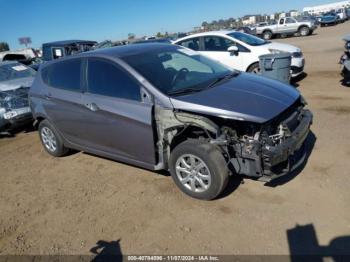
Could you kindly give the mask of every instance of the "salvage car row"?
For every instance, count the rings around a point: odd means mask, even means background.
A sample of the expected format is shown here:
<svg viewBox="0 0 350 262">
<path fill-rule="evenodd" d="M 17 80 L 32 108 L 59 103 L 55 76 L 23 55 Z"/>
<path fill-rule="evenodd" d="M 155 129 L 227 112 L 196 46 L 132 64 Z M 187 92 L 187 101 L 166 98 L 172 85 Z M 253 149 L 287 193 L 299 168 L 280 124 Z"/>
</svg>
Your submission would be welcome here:
<svg viewBox="0 0 350 262">
<path fill-rule="evenodd" d="M 207 200 L 215 199 L 225 188 L 231 175 L 237 174 L 263 181 L 270 181 L 287 174 L 303 163 L 306 155 L 304 143 L 309 133 L 313 118 L 302 95 L 292 86 L 247 72 L 259 73 L 259 69 L 249 70 L 255 63 L 260 55 L 286 52 L 292 54 L 292 65 L 303 70 L 304 60 L 301 50 L 289 45 L 274 43 L 235 31 L 220 31 L 194 35 L 180 39 L 173 44 L 150 43 L 99 49 L 88 52 L 92 45 L 86 41 L 66 41 L 47 44 L 46 61 L 39 67 L 34 81 L 35 70 L 15 62 L 5 62 L 0 65 L 2 103 L 1 108 L 1 126 L 7 127 L 11 124 L 34 119 L 44 149 L 50 154 L 57 157 L 66 155 L 70 149 L 83 151 L 153 170 L 168 170 L 180 190 L 191 197 Z M 29 102 L 26 94 L 29 89 Z"/>
<path fill-rule="evenodd" d="M 300 49 L 291 45 L 274 42 L 270 42 L 251 35 L 235 31 L 216 31 L 196 34 L 179 39 L 173 43 L 198 52 L 231 68 L 245 72 L 259 73 L 259 56 L 269 54 L 276 54 L 286 52 L 292 54 L 291 74 L 293 78 L 303 73 L 305 61 L 302 53 Z M 74 40 L 60 41 L 42 44 L 42 57 L 38 63 L 27 66 L 14 61 L 10 61 L 1 63 L 0 72 L 0 80 L 1 84 L 0 92 L 2 99 L 1 109 L 0 113 L 2 114 L 0 132 L 7 133 L 21 124 L 25 124 L 30 118 L 30 112 L 25 112 L 29 108 L 25 98 L 23 98 L 23 92 L 27 92 L 30 86 L 36 70 L 44 63 L 57 59 L 96 49 L 97 42 L 93 41 Z M 17 92 L 21 92 L 22 96 L 14 95 Z M 16 103 L 11 103 L 7 101 L 16 101 Z"/>
</svg>

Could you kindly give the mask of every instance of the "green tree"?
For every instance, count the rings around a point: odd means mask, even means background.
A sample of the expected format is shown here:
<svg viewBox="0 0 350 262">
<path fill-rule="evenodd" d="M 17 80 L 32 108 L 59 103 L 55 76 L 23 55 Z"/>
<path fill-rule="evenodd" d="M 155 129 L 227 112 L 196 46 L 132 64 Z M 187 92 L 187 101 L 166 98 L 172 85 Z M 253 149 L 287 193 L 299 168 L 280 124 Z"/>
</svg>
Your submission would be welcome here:
<svg viewBox="0 0 350 262">
<path fill-rule="evenodd" d="M 157 38 L 162 38 L 163 36 L 161 32 L 158 32 L 156 35 Z"/>
<path fill-rule="evenodd" d="M 11 50 L 9 48 L 9 47 L 8 43 L 4 42 L 0 42 L 0 52 L 7 51 Z"/>
</svg>

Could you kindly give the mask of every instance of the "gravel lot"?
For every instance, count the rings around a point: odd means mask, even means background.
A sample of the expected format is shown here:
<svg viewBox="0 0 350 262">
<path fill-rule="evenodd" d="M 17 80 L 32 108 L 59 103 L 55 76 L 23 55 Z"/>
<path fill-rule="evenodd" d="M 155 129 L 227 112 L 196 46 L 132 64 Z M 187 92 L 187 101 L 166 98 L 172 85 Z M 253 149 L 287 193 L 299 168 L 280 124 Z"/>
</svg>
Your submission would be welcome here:
<svg viewBox="0 0 350 262">
<path fill-rule="evenodd" d="M 338 60 L 344 49 L 341 37 L 350 33 L 350 21 L 335 27 L 319 28 L 313 36 L 302 38 L 295 37 L 276 40 L 300 46 L 305 54 L 307 76 L 297 83 L 314 114 L 313 135 L 309 136 L 308 147 L 312 152 L 304 169 L 272 185 L 245 179 L 232 178 L 228 191 L 219 199 L 211 202 L 198 201 L 185 196 L 177 189 L 170 177 L 83 153 L 76 153 L 64 158 L 54 158 L 45 153 L 39 141 L 37 132 L 23 132 L 12 138 L 0 138 L 0 254 L 91 254 L 97 243 L 106 250 L 128 254 L 281 254 L 350 252 L 350 88 L 341 87 Z"/>
</svg>

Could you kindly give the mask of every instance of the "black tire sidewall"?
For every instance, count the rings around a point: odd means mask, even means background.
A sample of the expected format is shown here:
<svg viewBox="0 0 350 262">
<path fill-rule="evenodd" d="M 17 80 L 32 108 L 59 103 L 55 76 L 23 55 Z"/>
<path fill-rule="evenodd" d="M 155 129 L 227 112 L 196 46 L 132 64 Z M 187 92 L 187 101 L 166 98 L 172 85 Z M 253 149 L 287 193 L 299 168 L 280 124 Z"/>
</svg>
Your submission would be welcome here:
<svg viewBox="0 0 350 262">
<path fill-rule="evenodd" d="M 53 156 L 58 157 L 65 155 L 67 153 L 68 149 L 64 147 L 63 139 L 61 137 L 57 131 L 51 123 L 47 120 L 42 120 L 44 121 L 41 121 L 38 128 L 40 140 L 46 152 Z M 44 127 L 46 127 L 50 129 L 54 135 L 56 139 L 56 149 L 55 151 L 51 151 L 47 149 L 44 143 L 42 138 L 41 131 Z"/>
<path fill-rule="evenodd" d="M 310 33 L 310 29 L 306 26 L 304 26 L 300 28 L 299 31 L 300 35 L 303 37 L 304 36 L 308 36 Z M 302 32 L 305 28 L 307 30 L 307 34 L 303 35 Z"/>
<path fill-rule="evenodd" d="M 263 33 L 263 39 L 266 40 L 270 40 L 272 37 L 272 33 L 269 31 L 267 31 Z M 266 35 L 270 36 L 267 38 L 265 38 L 265 34 Z"/>
<path fill-rule="evenodd" d="M 255 63 L 248 68 L 248 72 L 251 73 L 253 73 L 254 69 L 261 67 L 260 66 L 258 62 L 256 63 Z"/>
<path fill-rule="evenodd" d="M 227 164 L 222 154 L 217 147 L 206 142 L 197 140 L 188 140 L 178 145 L 172 152 L 169 162 L 170 172 L 173 179 L 176 185 L 180 188 L 182 192 L 194 198 L 204 200 L 212 200 L 216 198 L 224 189 L 227 185 L 228 179 L 228 171 Z M 211 186 L 205 192 L 199 193 L 194 192 L 184 187 L 177 177 L 175 167 L 176 169 L 176 162 L 180 156 L 185 154 L 190 154 L 194 155 L 204 161 L 208 168 L 211 174 Z"/>
</svg>

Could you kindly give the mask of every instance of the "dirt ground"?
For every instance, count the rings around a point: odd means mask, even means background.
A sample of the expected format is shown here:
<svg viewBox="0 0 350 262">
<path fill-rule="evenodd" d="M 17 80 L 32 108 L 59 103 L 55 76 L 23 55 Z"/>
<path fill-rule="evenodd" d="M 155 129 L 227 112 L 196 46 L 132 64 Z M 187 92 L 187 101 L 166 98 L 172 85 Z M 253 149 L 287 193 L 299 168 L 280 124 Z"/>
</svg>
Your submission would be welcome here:
<svg viewBox="0 0 350 262">
<path fill-rule="evenodd" d="M 241 183 L 240 178 L 232 178 L 227 192 L 217 200 L 209 202 L 198 201 L 185 196 L 178 190 L 170 177 L 83 153 L 78 153 L 62 158 L 54 158 L 45 153 L 39 141 L 37 132 L 21 132 L 13 138 L 0 138 L 0 254 L 90 254 L 98 242 L 99 247 L 113 249 L 113 253 L 131 254 L 286 254 L 330 252 L 350 252 L 350 88 L 341 87 L 338 60 L 345 46 L 340 37 L 350 33 L 350 21 L 335 27 L 319 28 L 313 36 L 301 38 L 297 37 L 275 40 L 300 46 L 305 54 L 307 76 L 298 82 L 299 88 L 307 100 L 314 115 L 313 135 L 309 137 L 308 147 L 312 152 L 303 170 L 271 185 L 246 179 Z"/>
</svg>

